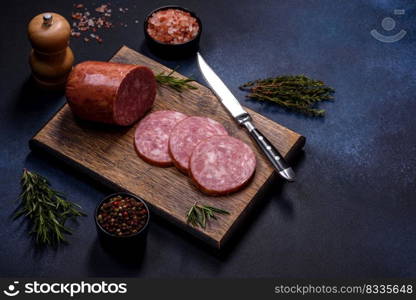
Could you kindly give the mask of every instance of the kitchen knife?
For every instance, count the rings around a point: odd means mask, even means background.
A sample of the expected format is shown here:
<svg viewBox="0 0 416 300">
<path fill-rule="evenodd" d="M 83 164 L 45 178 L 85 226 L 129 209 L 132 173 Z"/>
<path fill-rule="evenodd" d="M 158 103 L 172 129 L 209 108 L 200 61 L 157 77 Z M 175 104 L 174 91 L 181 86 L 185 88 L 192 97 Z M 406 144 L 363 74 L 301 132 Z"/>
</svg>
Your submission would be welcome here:
<svg viewBox="0 0 416 300">
<path fill-rule="evenodd" d="M 291 167 L 287 163 L 278 151 L 270 142 L 255 126 L 252 122 L 252 118 L 244 109 L 228 88 L 205 61 L 198 51 L 197 55 L 199 67 L 203 76 L 214 93 L 236 121 L 237 121 L 239 125 L 245 127 L 248 131 L 250 135 L 255 141 L 259 147 L 266 156 L 281 177 L 289 181 L 295 181 L 295 174 Z"/>
</svg>

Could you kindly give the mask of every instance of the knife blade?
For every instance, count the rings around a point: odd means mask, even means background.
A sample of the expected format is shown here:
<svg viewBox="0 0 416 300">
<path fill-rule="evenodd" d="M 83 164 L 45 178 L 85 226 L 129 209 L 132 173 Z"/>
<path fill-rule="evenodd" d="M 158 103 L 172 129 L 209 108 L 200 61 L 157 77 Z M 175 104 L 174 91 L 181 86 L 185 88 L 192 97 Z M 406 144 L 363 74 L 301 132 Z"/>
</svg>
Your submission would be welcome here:
<svg viewBox="0 0 416 300">
<path fill-rule="evenodd" d="M 287 163 L 283 157 L 275 147 L 271 143 L 254 125 L 251 117 L 220 78 L 205 61 L 201 54 L 197 51 L 197 57 L 199 68 L 205 80 L 213 92 L 235 120 L 237 121 L 239 125 L 245 128 L 268 159 L 281 177 L 289 181 L 295 181 L 295 174 L 292 168 Z"/>
</svg>

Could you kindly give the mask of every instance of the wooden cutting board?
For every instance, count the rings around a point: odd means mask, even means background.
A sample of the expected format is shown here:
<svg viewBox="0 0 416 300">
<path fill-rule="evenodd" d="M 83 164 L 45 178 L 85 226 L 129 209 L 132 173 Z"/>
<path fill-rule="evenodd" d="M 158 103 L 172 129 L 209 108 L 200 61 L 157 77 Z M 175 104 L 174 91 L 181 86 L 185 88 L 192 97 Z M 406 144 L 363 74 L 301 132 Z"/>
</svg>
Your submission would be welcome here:
<svg viewBox="0 0 416 300">
<path fill-rule="evenodd" d="M 256 199 L 256 195 L 271 177 L 273 170 L 270 165 L 260 153 L 245 131 L 238 127 L 209 89 L 197 83 L 193 84 L 199 89 L 186 91 L 180 94 L 166 87 L 159 87 L 153 111 L 162 110 L 175 110 L 190 115 L 206 116 L 215 119 L 224 125 L 231 135 L 237 137 L 250 145 L 256 152 L 258 164 L 254 178 L 246 188 L 229 196 L 217 197 L 206 196 L 197 190 L 187 177 L 174 168 L 160 168 L 147 164 L 136 155 L 133 145 L 135 126 L 128 128 L 119 128 L 88 123 L 75 119 L 68 106 L 64 105 L 56 114 L 30 141 L 31 148 L 44 150 L 77 168 L 82 172 L 117 191 L 123 190 L 138 195 L 148 203 L 153 213 L 160 215 L 190 233 L 217 248 L 221 247 L 242 220 Z M 305 140 L 303 136 L 280 125 L 247 108 L 259 129 L 264 132 L 283 155 L 287 158 L 303 147 Z M 205 230 L 187 225 L 185 215 L 187 210 L 196 202 L 221 208 L 229 211 L 231 215 L 219 216 L 217 221 L 211 222 Z M 124 46 L 110 60 L 114 62 L 136 64 L 148 66 L 156 73 L 171 70 L 156 62 Z M 176 72 L 175 76 L 184 77 Z"/>
</svg>

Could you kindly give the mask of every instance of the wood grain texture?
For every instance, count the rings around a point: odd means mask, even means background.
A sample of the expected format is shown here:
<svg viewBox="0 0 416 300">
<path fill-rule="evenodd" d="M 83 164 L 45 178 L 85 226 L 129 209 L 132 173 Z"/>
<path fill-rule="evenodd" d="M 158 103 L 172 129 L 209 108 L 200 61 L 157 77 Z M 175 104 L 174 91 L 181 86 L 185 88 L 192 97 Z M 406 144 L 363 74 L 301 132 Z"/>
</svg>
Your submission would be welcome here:
<svg viewBox="0 0 416 300">
<path fill-rule="evenodd" d="M 192 234 L 217 248 L 221 247 L 241 221 L 256 200 L 255 196 L 272 175 L 273 169 L 251 140 L 245 131 L 238 127 L 209 89 L 197 83 L 193 83 L 199 89 L 186 91 L 180 94 L 168 88 L 159 86 L 156 100 L 152 111 L 165 109 L 178 111 L 190 115 L 197 115 L 210 117 L 223 124 L 232 136 L 239 138 L 255 149 L 257 160 L 257 167 L 255 175 L 249 185 L 244 189 L 229 196 L 215 197 L 206 196 L 196 189 L 187 177 L 174 168 L 160 168 L 147 164 L 136 155 L 133 145 L 135 126 L 127 128 L 119 128 L 90 123 L 75 119 L 67 104 L 29 141 L 32 149 L 42 149 L 70 164 L 104 184 L 116 190 L 128 191 L 141 197 L 149 204 L 153 213 L 158 214 Z M 259 130 L 267 134 L 270 140 L 286 158 L 303 147 L 305 140 L 302 136 L 270 120 L 247 108 Z M 196 202 L 222 208 L 230 212 L 229 216 L 219 216 L 218 221 L 212 222 L 204 230 L 186 225 L 185 213 Z M 156 73 L 171 70 L 152 60 L 124 46 L 115 55 L 110 61 L 143 65 L 150 67 Z M 176 76 L 184 77 L 176 72 Z"/>
</svg>

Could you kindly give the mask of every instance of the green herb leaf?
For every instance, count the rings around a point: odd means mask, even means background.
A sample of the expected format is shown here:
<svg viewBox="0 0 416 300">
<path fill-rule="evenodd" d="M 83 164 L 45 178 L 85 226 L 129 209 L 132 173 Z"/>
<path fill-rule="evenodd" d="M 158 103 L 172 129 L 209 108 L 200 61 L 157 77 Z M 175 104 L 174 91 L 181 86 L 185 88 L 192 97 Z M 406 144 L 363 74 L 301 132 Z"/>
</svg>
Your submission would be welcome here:
<svg viewBox="0 0 416 300">
<path fill-rule="evenodd" d="M 163 71 L 156 75 L 156 81 L 160 84 L 167 86 L 177 91 L 178 92 L 182 92 L 187 89 L 197 89 L 197 87 L 188 83 L 195 81 L 195 80 L 188 78 L 182 78 L 176 77 L 172 75 L 175 71 L 178 68 L 176 68 L 167 74 L 166 75 Z"/>
<path fill-rule="evenodd" d="M 321 117 L 325 115 L 325 110 L 316 108 L 316 103 L 324 101 L 333 100 L 333 95 L 335 90 L 327 86 L 321 81 L 311 79 L 303 75 L 298 75 L 296 76 L 282 76 L 271 78 L 269 78 L 248 82 L 239 87 L 241 88 L 239 89 L 250 92 L 247 97 L 258 100 L 275 102 L 280 106 L 284 108 L 308 115 L 313 116 Z"/>
<path fill-rule="evenodd" d="M 65 197 L 58 192 L 52 189 L 47 179 L 38 174 L 24 169 L 21 181 L 22 192 L 19 197 L 20 203 L 14 218 L 27 217 L 31 223 L 31 229 L 29 233 L 34 235 L 37 243 L 44 245 L 52 245 L 56 246 L 62 242 L 66 242 L 64 234 L 71 234 L 71 230 L 64 225 L 67 218 L 72 218 L 87 215 L 80 210 L 80 206 L 65 199 Z"/>
<path fill-rule="evenodd" d="M 206 226 L 210 219 L 218 220 L 215 214 L 223 214 L 227 215 L 231 214 L 227 211 L 219 208 L 211 207 L 213 206 L 198 205 L 198 203 L 195 203 L 188 211 L 187 215 L 186 213 L 187 223 L 195 227 L 199 226 L 205 230 Z"/>
</svg>

